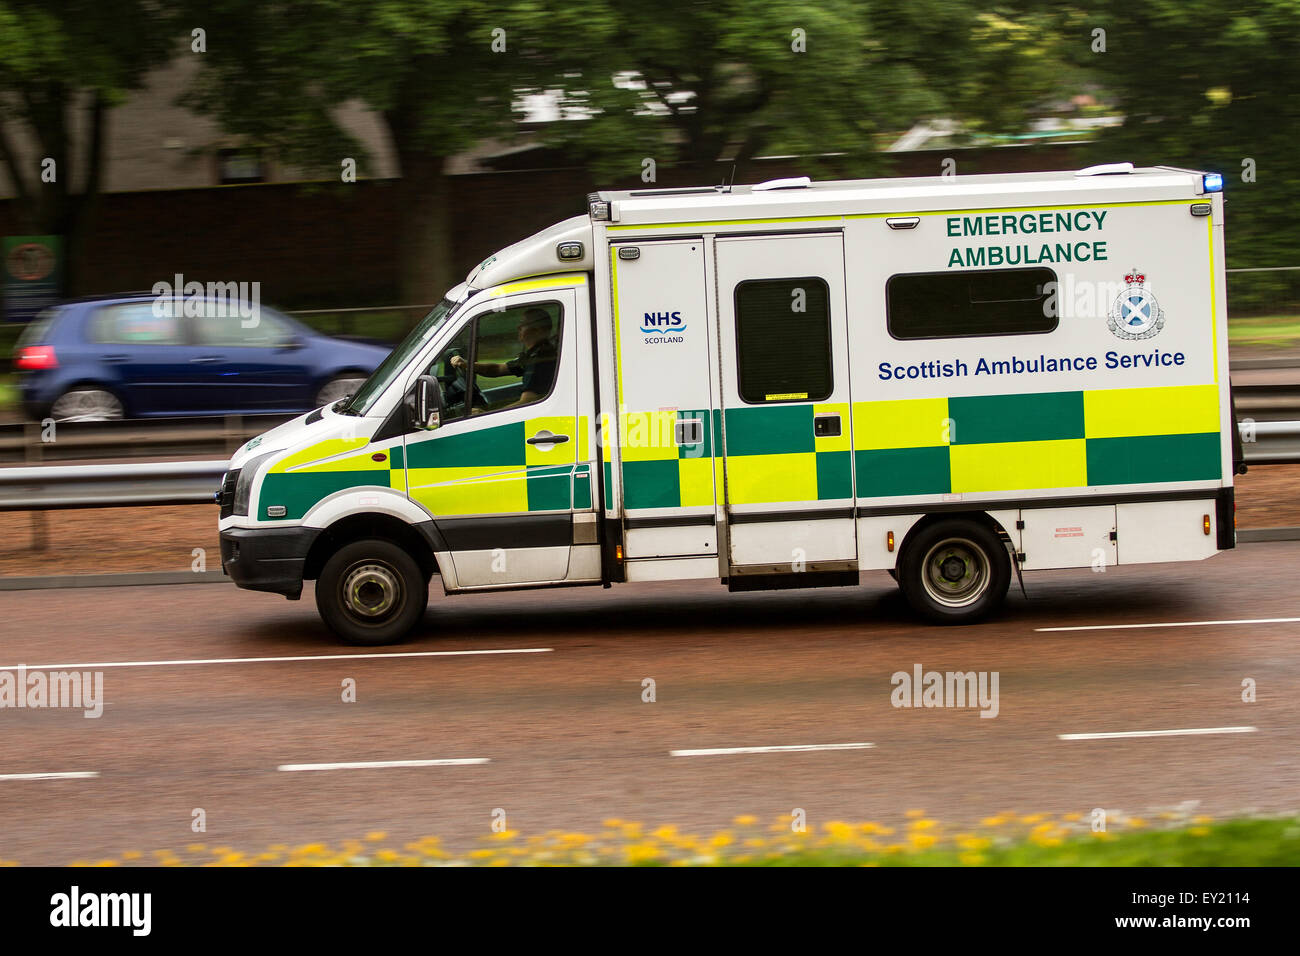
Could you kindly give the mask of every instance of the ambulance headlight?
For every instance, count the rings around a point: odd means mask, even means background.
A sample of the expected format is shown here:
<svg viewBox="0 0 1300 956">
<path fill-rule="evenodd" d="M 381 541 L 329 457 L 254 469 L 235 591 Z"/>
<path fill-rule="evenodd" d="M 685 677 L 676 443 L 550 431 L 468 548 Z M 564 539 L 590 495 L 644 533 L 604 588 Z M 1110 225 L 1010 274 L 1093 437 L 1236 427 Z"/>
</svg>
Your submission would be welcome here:
<svg viewBox="0 0 1300 956">
<path fill-rule="evenodd" d="M 233 515 L 248 515 L 252 486 L 262 465 L 280 452 L 271 452 L 252 459 L 242 466 L 236 486 L 233 507 Z"/>
<path fill-rule="evenodd" d="M 1208 173 L 1203 175 L 1203 191 L 1207 193 L 1216 192 L 1222 192 L 1224 187 L 1224 181 L 1222 173 Z"/>
</svg>

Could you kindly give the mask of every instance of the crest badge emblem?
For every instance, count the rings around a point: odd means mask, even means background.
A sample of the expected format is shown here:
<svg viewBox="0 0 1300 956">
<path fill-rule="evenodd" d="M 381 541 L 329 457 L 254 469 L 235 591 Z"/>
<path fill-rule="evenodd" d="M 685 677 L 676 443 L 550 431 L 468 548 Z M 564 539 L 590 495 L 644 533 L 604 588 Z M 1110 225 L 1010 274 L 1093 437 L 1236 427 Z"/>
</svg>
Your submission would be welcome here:
<svg viewBox="0 0 1300 956">
<path fill-rule="evenodd" d="M 1107 328 L 1120 339 L 1136 340 L 1152 338 L 1163 329 L 1165 322 L 1164 313 L 1153 293 L 1144 286 L 1146 276 L 1135 269 L 1125 276 L 1126 287 L 1117 298 L 1109 314 Z"/>
</svg>

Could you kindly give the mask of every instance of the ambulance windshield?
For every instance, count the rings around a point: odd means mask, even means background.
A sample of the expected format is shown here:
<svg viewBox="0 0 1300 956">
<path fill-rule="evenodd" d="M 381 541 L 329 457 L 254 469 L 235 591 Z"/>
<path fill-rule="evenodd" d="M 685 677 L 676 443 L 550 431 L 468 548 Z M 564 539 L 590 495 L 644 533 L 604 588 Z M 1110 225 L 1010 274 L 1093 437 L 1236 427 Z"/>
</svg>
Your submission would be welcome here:
<svg viewBox="0 0 1300 956">
<path fill-rule="evenodd" d="M 353 415 L 365 415 L 376 400 L 401 373 L 411 356 L 440 328 L 455 309 L 457 303 L 445 298 L 434 307 L 376 369 L 354 394 L 336 407 L 337 413 Z"/>
</svg>

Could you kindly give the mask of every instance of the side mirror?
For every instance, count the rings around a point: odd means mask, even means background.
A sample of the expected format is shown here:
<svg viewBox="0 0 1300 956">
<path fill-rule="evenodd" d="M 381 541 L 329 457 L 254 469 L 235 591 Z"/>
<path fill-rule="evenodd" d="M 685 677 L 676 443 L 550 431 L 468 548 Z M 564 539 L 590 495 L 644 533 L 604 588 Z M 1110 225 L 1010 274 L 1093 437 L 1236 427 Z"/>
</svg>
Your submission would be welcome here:
<svg viewBox="0 0 1300 956">
<path fill-rule="evenodd" d="M 302 336 L 295 333 L 291 335 L 280 343 L 277 348 L 281 351 L 293 351 L 301 349 L 305 347 L 306 343 Z"/>
<path fill-rule="evenodd" d="M 422 375 L 417 378 L 415 385 L 415 426 L 422 429 L 431 430 L 438 428 L 443 407 L 443 398 L 440 384 L 434 376 Z"/>
</svg>

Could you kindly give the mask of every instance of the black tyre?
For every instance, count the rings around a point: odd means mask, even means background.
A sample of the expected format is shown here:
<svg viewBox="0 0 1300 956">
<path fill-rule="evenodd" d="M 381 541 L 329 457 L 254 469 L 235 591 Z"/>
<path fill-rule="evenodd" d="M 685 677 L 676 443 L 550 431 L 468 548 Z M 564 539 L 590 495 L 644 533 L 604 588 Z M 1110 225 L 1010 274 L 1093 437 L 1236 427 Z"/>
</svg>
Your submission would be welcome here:
<svg viewBox="0 0 1300 956">
<path fill-rule="evenodd" d="M 347 544 L 329 558 L 321 571 L 315 590 L 318 610 L 325 623 L 344 641 L 350 644 L 372 646 L 396 643 L 405 638 L 419 621 L 428 603 L 428 580 L 414 559 L 396 544 L 381 539 L 368 539 Z"/>
<path fill-rule="evenodd" d="M 926 619 L 938 624 L 964 624 L 976 622 L 997 610 L 1004 602 L 1011 576 L 1010 560 L 1005 546 L 996 533 L 984 524 L 966 519 L 947 519 L 924 528 L 908 541 L 899 567 L 899 584 L 910 605 Z"/>
</svg>

